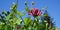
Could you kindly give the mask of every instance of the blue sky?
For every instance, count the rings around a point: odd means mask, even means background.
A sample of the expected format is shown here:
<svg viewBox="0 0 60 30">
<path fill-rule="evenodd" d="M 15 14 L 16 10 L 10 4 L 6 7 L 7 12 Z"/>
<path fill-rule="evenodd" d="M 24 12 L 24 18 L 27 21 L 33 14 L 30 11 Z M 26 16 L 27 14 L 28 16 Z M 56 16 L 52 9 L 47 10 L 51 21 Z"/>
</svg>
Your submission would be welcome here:
<svg viewBox="0 0 60 30">
<path fill-rule="evenodd" d="M 25 7 L 24 2 L 26 1 L 28 4 L 29 8 L 36 8 L 41 9 L 45 6 L 48 6 L 47 10 L 49 14 L 53 19 L 54 23 L 55 21 L 56 26 L 60 28 L 60 0 L 18 0 L 18 11 L 23 11 Z M 10 6 L 11 6 L 13 2 L 16 2 L 16 0 L 0 0 L 0 13 L 3 9 L 5 11 L 9 11 L 10 10 Z M 33 7 L 31 4 L 32 1 L 34 1 L 35 5 Z"/>
</svg>

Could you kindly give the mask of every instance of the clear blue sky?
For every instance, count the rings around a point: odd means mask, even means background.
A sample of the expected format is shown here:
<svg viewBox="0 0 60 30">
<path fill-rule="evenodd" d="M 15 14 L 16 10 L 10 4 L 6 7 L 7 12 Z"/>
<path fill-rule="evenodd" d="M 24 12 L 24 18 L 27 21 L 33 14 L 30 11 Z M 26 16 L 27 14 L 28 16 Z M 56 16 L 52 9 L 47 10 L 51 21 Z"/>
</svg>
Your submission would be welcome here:
<svg viewBox="0 0 60 30">
<path fill-rule="evenodd" d="M 55 21 L 56 26 L 59 27 L 60 27 L 60 0 L 18 0 L 18 11 L 23 11 L 23 10 L 25 7 L 24 2 L 26 1 L 27 2 L 29 7 L 31 8 L 32 7 L 31 2 L 34 1 L 36 3 L 34 4 L 36 5 L 32 6 L 40 9 L 45 6 L 48 6 L 47 10 L 49 14 L 53 19 L 53 21 Z M 0 13 L 2 10 L 9 11 L 10 10 L 10 6 L 11 6 L 13 2 L 16 2 L 16 0 L 0 0 Z"/>
</svg>

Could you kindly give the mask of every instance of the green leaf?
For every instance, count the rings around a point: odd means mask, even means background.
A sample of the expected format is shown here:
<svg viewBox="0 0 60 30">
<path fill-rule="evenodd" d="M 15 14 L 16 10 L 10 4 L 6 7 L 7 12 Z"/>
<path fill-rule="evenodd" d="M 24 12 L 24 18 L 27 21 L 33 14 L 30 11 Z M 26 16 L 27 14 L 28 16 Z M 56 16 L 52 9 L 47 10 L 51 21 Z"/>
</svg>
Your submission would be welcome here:
<svg viewBox="0 0 60 30">
<path fill-rule="evenodd" d="M 6 18 L 6 20 L 9 20 L 10 16 L 9 14 Z"/>
<path fill-rule="evenodd" d="M 22 12 L 18 12 L 16 13 L 20 16 L 24 16 L 26 14 L 20 13 Z"/>
<path fill-rule="evenodd" d="M 5 23 L 1 22 L 0 23 L 0 29 L 2 29 L 2 28 Z"/>
<path fill-rule="evenodd" d="M 10 20 L 11 18 L 15 17 L 13 12 L 11 12 L 7 17 L 6 15 L 6 20 Z"/>
<path fill-rule="evenodd" d="M 2 11 L 2 14 L 5 14 L 7 12 Z"/>
<path fill-rule="evenodd" d="M 30 24 L 29 23 L 31 22 L 31 19 L 29 18 L 24 18 L 24 22 L 26 26 Z"/>
<path fill-rule="evenodd" d="M 16 22 L 17 25 L 20 25 L 22 21 L 21 19 L 17 19 Z"/>
<path fill-rule="evenodd" d="M 16 9 L 17 5 L 17 4 L 14 3 L 10 8 L 12 10 Z"/>
<path fill-rule="evenodd" d="M 15 24 L 20 25 L 22 21 L 22 20 L 18 18 L 14 18 L 10 20 L 9 21 L 11 25 Z"/>
<path fill-rule="evenodd" d="M 5 30 L 11 30 L 11 27 L 9 25 L 5 25 Z"/>
<path fill-rule="evenodd" d="M 44 18 L 46 16 L 48 16 L 48 14 L 44 14 Z"/>
<path fill-rule="evenodd" d="M 29 9 L 27 5 L 25 9 L 28 13 L 29 11 Z"/>
<path fill-rule="evenodd" d="M 26 14 L 20 13 L 20 16 L 24 16 Z"/>
</svg>

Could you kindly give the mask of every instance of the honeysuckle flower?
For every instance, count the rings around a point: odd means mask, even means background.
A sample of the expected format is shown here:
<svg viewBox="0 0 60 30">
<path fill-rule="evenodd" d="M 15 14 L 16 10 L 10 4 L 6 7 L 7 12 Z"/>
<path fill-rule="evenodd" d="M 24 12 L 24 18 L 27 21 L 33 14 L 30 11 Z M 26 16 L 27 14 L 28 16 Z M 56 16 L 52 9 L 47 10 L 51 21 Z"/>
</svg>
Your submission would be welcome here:
<svg viewBox="0 0 60 30">
<path fill-rule="evenodd" d="M 36 8 L 32 8 L 28 13 L 29 15 L 36 16 L 40 16 L 41 14 L 41 10 L 40 10 Z"/>
</svg>

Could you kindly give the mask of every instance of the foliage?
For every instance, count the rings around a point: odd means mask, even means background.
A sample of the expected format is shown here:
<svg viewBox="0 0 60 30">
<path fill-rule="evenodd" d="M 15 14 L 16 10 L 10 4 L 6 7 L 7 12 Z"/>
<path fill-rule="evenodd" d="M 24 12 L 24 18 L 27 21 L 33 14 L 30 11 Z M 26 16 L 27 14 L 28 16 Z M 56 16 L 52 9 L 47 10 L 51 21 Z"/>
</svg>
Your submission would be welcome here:
<svg viewBox="0 0 60 30">
<path fill-rule="evenodd" d="M 34 17 L 34 20 L 30 18 L 32 17 L 29 16 L 25 18 L 23 18 L 21 17 L 25 15 L 25 14 L 18 11 L 17 10 L 17 4 L 13 4 L 10 8 L 11 11 L 6 11 L 8 12 L 2 11 L 2 14 L 0 14 L 0 30 L 55 30 L 55 28 L 54 24 L 51 19 L 51 18 L 48 14 L 47 10 L 46 9 L 44 14 L 40 14 L 43 13 L 37 9 L 34 9 L 30 10 L 26 2 L 25 1 L 26 8 L 25 9 L 28 14 L 31 13 L 33 13 L 31 14 L 33 15 L 29 14 Z M 29 12 L 32 11 L 34 12 Z M 33 2 L 33 4 L 34 4 L 34 3 Z M 39 18 L 40 17 L 42 18 Z"/>
</svg>

